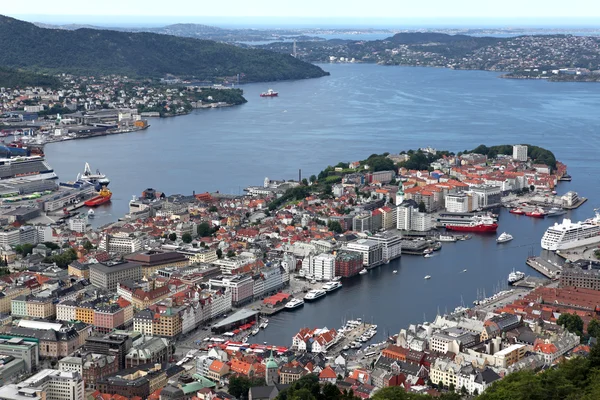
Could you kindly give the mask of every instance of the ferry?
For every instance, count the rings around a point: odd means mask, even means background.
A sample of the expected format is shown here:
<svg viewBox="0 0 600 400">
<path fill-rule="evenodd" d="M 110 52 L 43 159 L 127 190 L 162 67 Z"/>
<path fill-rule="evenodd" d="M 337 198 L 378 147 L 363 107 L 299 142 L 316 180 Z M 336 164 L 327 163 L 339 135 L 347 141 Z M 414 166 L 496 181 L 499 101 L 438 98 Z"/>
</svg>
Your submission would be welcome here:
<svg viewBox="0 0 600 400">
<path fill-rule="evenodd" d="M 498 226 L 492 217 L 488 216 L 482 216 L 476 215 L 471 218 L 468 224 L 462 225 L 457 225 L 447 224 L 445 229 L 453 231 L 472 232 L 486 233 L 489 232 L 496 232 Z"/>
<path fill-rule="evenodd" d="M 278 92 L 277 92 L 272 89 L 268 89 L 267 92 L 264 92 L 260 94 L 260 97 L 276 97 L 278 96 Z"/>
<path fill-rule="evenodd" d="M 508 283 L 511 285 L 525 278 L 525 274 L 522 272 L 512 270 L 514 271 L 510 273 L 508 277 Z"/>
<path fill-rule="evenodd" d="M 600 244 L 600 214 L 598 209 L 595 209 L 596 214 L 594 218 L 581 222 L 573 222 L 569 219 L 564 219 L 560 224 L 556 223 L 548 228 L 541 239 L 541 247 L 546 250 L 556 251 L 557 250 L 567 250 L 575 247 L 590 246 Z"/>
<path fill-rule="evenodd" d="M 505 232 L 503 232 L 496 240 L 497 243 L 504 243 L 513 240 L 513 236 Z"/>
<path fill-rule="evenodd" d="M 367 274 L 368 272 L 369 271 L 365 268 L 364 268 L 358 273 L 361 275 Z"/>
<path fill-rule="evenodd" d="M 342 284 L 338 281 L 331 281 L 333 282 L 329 282 L 324 285 L 323 284 L 322 290 L 326 291 L 327 292 L 331 292 L 341 288 L 342 286 Z"/>
<path fill-rule="evenodd" d="M 310 290 L 304 297 L 304 301 L 314 301 L 326 295 L 326 292 L 322 290 L 316 289 L 312 289 L 314 290 Z"/>
<path fill-rule="evenodd" d="M 295 299 L 295 298 L 291 300 L 285 305 L 285 308 L 290 309 L 295 309 L 304 305 L 305 304 L 304 300 L 300 299 Z"/>
</svg>

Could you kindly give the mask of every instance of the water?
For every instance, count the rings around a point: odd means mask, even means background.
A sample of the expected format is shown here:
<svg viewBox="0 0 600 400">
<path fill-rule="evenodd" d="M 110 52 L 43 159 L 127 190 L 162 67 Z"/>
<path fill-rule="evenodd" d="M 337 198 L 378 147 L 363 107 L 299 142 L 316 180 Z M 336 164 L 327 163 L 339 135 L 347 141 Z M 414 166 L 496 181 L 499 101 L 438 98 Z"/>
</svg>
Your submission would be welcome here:
<svg viewBox="0 0 600 400">
<path fill-rule="evenodd" d="M 531 143 L 551 149 L 561 161 L 567 163 L 574 182 L 560 184 L 559 194 L 573 189 L 592 200 L 568 215 L 577 221 L 591 216 L 600 196 L 597 162 L 600 146 L 600 117 L 596 111 L 600 100 L 600 85 L 590 84 L 497 79 L 498 73 L 479 71 L 456 71 L 434 68 L 387 67 L 373 65 L 327 64 L 323 66 L 332 76 L 310 80 L 248 85 L 243 86 L 248 103 L 238 107 L 196 111 L 188 116 L 150 120 L 150 129 L 140 132 L 46 145 L 47 159 L 63 180 L 74 179 L 86 161 L 109 176 L 113 193 L 112 205 L 97 209 L 95 224 L 107 223 L 126 213 L 131 195 L 139 195 L 144 188 L 153 187 L 168 194 L 215 191 L 240 194 L 245 186 L 261 184 L 265 176 L 280 179 L 296 178 L 300 167 L 305 178 L 336 162 L 363 159 L 373 153 L 392 152 L 426 146 L 457 151 L 473 148 L 480 144 Z M 434 318 L 438 308 L 443 312 L 460 305 L 462 295 L 466 306 L 471 304 L 480 288 L 491 294 L 513 268 L 534 274 L 523 262 L 529 253 L 540 254 L 539 239 L 554 219 L 538 220 L 510 215 L 503 209 L 499 230 L 516 236 L 512 242 L 497 246 L 494 236 L 476 236 L 470 241 L 444 244 L 444 248 L 431 259 L 407 256 L 360 277 L 344 282 L 344 288 L 300 310 L 280 313 L 272 318 L 267 330 L 254 337 L 255 341 L 289 345 L 293 334 L 303 326 L 340 327 L 343 318 L 361 317 L 380 326 L 378 339 L 411 323 Z M 260 98 L 258 94 L 270 87 L 281 92 L 278 98 Z M 424 275 L 432 275 L 432 280 L 424 281 Z"/>
</svg>

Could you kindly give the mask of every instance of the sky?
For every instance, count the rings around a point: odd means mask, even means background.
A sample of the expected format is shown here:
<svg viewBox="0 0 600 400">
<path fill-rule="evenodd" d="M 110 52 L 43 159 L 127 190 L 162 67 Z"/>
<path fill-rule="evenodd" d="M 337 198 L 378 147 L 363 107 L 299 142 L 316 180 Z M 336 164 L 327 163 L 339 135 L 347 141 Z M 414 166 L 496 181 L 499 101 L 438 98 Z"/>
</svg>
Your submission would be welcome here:
<svg viewBox="0 0 600 400">
<path fill-rule="evenodd" d="M 44 0 L 24 1 L 2 1 L 0 13 L 18 18 L 43 22 L 58 21 L 69 23 L 88 23 L 92 21 L 138 21 L 142 19 L 153 21 L 210 22 L 210 17 L 221 17 L 216 20 L 261 20 L 278 18 L 285 21 L 302 20 L 313 20 L 352 21 L 356 22 L 437 20 L 442 21 L 495 21 L 536 24 L 546 21 L 560 22 L 580 20 L 588 24 L 600 16 L 600 0 L 580 0 L 574 8 L 564 0 L 505 0 L 493 2 L 486 0 L 306 0 L 299 1 L 281 0 L 230 0 L 224 2 L 205 0 L 179 0 L 173 3 L 154 0 L 107 0 L 97 1 L 63 0 L 56 2 Z"/>
</svg>

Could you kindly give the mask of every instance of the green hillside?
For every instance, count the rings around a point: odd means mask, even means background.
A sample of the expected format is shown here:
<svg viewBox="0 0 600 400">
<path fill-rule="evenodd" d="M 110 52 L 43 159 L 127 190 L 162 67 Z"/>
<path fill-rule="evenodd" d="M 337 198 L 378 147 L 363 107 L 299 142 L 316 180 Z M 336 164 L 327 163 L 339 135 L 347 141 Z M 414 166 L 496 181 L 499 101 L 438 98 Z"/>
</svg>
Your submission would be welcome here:
<svg viewBox="0 0 600 400">
<path fill-rule="evenodd" d="M 30 86 L 36 86 L 56 88 L 60 85 L 60 81 L 56 78 L 51 76 L 33 73 L 34 72 L 21 71 L 8 68 L 0 67 L 0 87 L 15 88 L 19 87 L 20 88 Z"/>
<path fill-rule="evenodd" d="M 312 78 L 327 75 L 321 68 L 288 55 L 257 49 L 245 49 L 216 42 L 149 33 L 134 33 L 105 30 L 80 29 L 73 31 L 40 28 L 33 24 L 0 15 L 0 36 L 2 40 L 2 49 L 0 53 L 0 66 L 31 70 L 41 72 L 84 74 L 121 74 L 140 77 L 161 77 L 167 74 L 200 79 L 212 79 L 243 74 L 243 81 L 250 82 Z"/>
</svg>

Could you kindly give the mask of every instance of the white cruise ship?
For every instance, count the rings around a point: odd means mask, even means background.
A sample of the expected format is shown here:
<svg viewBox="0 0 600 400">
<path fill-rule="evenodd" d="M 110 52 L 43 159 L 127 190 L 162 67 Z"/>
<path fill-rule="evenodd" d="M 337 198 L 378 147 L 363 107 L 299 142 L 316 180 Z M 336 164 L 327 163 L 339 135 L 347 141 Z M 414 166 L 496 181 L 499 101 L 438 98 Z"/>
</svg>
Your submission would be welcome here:
<svg viewBox="0 0 600 400">
<path fill-rule="evenodd" d="M 318 299 L 326 295 L 326 293 L 324 290 L 312 289 L 314 290 L 310 290 L 304 297 L 304 300 L 307 301 L 313 301 Z"/>
<path fill-rule="evenodd" d="M 327 292 L 331 292 L 335 290 L 339 289 L 343 286 L 342 285 L 339 281 L 331 281 L 333 282 L 329 282 L 324 285 L 323 284 L 322 290 L 326 291 Z"/>
<path fill-rule="evenodd" d="M 556 223 L 547 229 L 541 240 L 541 247 L 546 250 L 556 251 L 557 250 L 564 250 L 582 246 L 594 245 L 600 243 L 600 215 L 596 211 L 596 216 L 592 219 L 581 222 L 573 222 L 569 219 L 563 219 L 562 223 Z"/>
</svg>

